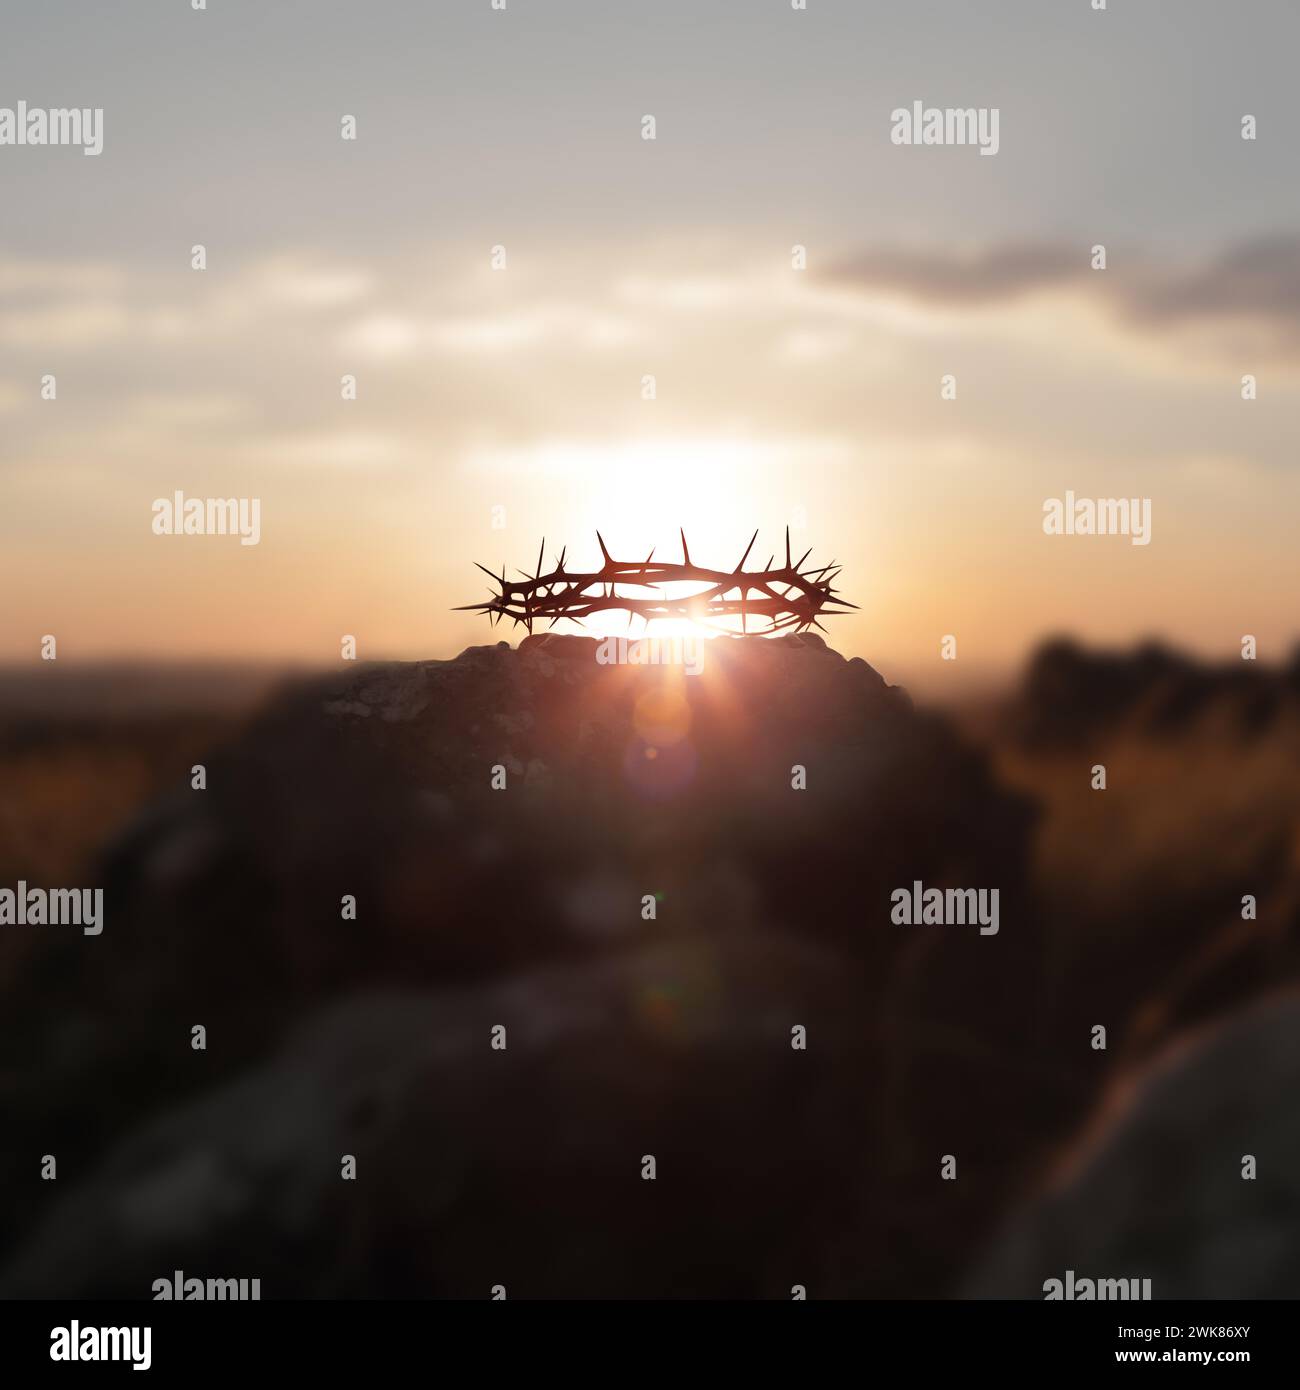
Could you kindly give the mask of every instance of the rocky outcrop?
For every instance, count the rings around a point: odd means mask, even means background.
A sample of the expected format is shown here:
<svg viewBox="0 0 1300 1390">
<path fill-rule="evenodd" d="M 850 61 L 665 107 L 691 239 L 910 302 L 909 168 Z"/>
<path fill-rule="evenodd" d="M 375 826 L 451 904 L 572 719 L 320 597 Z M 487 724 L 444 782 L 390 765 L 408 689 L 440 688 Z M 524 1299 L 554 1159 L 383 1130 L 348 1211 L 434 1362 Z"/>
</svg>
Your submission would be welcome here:
<svg viewBox="0 0 1300 1390">
<path fill-rule="evenodd" d="M 1050 1106 L 1050 1080 L 1015 1062 L 1036 1049 L 1039 932 L 1024 897 L 1030 806 L 996 786 L 983 759 L 860 660 L 846 661 L 815 636 L 713 643 L 698 676 L 664 665 L 601 665 L 594 639 L 552 636 L 470 649 L 454 660 L 368 666 L 290 687 L 207 766 L 207 791 L 177 790 L 122 835 L 105 858 L 106 931 L 63 979 L 44 981 L 42 1027 L 23 1029 L 30 1064 L 6 1079 L 6 1110 L 22 1130 L 13 1152 L 59 1150 L 59 1179 L 6 1211 L 7 1233 L 26 1247 L 5 1275 L 12 1290 L 135 1292 L 173 1270 L 262 1279 L 265 1292 L 443 1292 L 517 1280 L 534 1292 L 781 1293 L 798 1281 L 828 1292 L 938 1291 L 1015 1176 L 1016 1114 Z M 1000 933 L 891 923 L 890 893 L 915 881 L 1001 890 Z M 940 1155 L 958 1147 L 973 1181 L 934 1204 Z M 358 1183 L 340 1180 L 341 1153 L 358 1154 Z M 642 1184 L 639 1163 L 656 1153 L 663 1177 Z M 509 1051 L 489 1050 L 493 1024 L 509 1026 Z M 207 1026 L 207 1052 L 189 1050 L 192 1024 Z M 808 1029 L 808 1050 L 791 1048 L 794 1027 Z"/>
</svg>

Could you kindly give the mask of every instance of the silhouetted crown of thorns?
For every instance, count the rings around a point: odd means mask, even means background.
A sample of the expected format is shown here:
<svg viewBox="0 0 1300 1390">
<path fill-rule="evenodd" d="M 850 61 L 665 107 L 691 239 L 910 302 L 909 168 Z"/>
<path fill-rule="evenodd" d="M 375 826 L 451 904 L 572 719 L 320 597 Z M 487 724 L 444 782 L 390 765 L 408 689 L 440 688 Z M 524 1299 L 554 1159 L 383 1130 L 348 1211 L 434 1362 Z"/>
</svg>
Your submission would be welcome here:
<svg viewBox="0 0 1300 1390">
<path fill-rule="evenodd" d="M 489 614 L 494 625 L 506 616 L 532 633 L 534 622 L 548 620 L 552 626 L 567 619 L 581 626 L 583 618 L 606 610 L 622 610 L 648 624 L 659 619 L 684 618 L 713 627 L 719 619 L 741 616 L 741 633 L 719 626 L 726 635 L 748 634 L 750 617 L 765 623 L 757 635 L 768 635 L 790 627 L 801 632 L 813 625 L 825 631 L 818 619 L 857 607 L 838 597 L 831 581 L 840 571 L 834 562 L 806 573 L 801 567 L 811 551 L 792 564 L 788 526 L 785 565 L 773 567 L 774 555 L 763 570 L 745 571 L 743 567 L 758 534 L 757 529 L 734 571 L 717 571 L 692 564 L 683 530 L 681 563 L 653 562 L 654 551 L 642 562 L 614 561 L 597 531 L 604 563 L 598 572 L 572 572 L 565 569 L 566 546 L 551 572 L 542 574 L 544 539 L 535 573 L 518 582 L 507 581 L 504 565 L 500 576 L 478 564 L 497 586 L 488 602 L 462 606 L 458 611 L 480 611 Z M 682 582 L 702 583 L 708 587 L 688 596 L 670 599 L 659 586 Z M 654 591 L 651 596 L 639 597 L 620 593 L 620 587 Z"/>
</svg>

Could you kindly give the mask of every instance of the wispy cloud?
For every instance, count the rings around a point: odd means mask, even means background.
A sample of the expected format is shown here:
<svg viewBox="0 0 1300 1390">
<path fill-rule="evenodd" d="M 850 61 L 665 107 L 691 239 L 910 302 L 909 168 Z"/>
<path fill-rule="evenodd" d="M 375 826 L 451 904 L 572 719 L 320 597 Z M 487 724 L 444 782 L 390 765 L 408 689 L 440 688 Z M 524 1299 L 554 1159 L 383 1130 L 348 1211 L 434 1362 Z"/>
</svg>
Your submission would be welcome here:
<svg viewBox="0 0 1300 1390">
<path fill-rule="evenodd" d="M 918 250 L 900 247 L 876 249 L 840 259 L 824 273 L 823 281 L 848 291 L 895 298 L 946 311 L 1005 307 L 1033 296 L 1058 296 L 1099 306 L 1121 331 L 1212 344 L 1205 330 L 1227 330 L 1218 341 L 1224 356 L 1236 361 L 1242 352 L 1255 352 L 1269 359 L 1300 363 L 1300 236 L 1279 235 L 1235 243 L 1208 259 L 1179 263 L 1111 247 L 1107 269 L 1092 269 L 1092 247 L 1043 242 L 958 250 Z"/>
</svg>

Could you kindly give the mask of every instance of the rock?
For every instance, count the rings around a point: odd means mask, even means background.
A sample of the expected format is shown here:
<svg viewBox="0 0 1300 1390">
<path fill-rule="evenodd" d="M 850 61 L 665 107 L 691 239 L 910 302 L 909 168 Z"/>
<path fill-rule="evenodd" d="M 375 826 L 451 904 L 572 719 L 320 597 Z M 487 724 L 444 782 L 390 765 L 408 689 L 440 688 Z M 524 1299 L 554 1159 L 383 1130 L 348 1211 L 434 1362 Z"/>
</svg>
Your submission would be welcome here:
<svg viewBox="0 0 1300 1390">
<path fill-rule="evenodd" d="M 41 1153 L 57 1132 L 61 1180 L 106 1165 L 39 1237 L 28 1198 L 3 1210 L 7 1243 L 30 1237 L 10 1287 L 131 1287 L 179 1268 L 316 1293 L 346 1278 L 336 1241 L 360 1240 L 352 1291 L 468 1289 L 523 1274 L 535 1291 L 788 1292 L 791 1266 L 826 1290 L 935 1291 L 950 1274 L 929 1231 L 930 1154 L 965 1139 L 992 1167 L 1017 1145 L 1014 1122 L 1000 1145 L 978 1136 L 1042 1092 L 1043 1080 L 1014 1071 L 982 1085 L 988 1058 L 1034 1051 L 1041 939 L 1023 887 L 1033 813 L 941 719 L 919 713 L 863 661 L 847 662 L 815 635 L 715 642 L 701 672 L 598 664 L 595 639 L 555 634 L 467 650 L 454 660 L 370 665 L 290 686 L 208 763 L 208 788 L 143 817 L 104 854 L 107 949 L 70 958 L 48 1015 L 75 1018 L 84 1042 L 71 1059 L 54 1036 L 22 1034 L 28 1063 L 4 1082 L 10 1154 Z M 1001 933 L 932 937 L 890 923 L 890 892 L 917 879 L 1001 890 Z M 973 1184 L 945 1204 L 942 1241 L 961 1248 L 986 1218 L 991 1187 Z M 623 1208 L 639 1155 L 659 1144 L 671 1179 L 647 1205 Z M 63 1254 L 79 1226 L 107 1252 L 82 1278 Z M 159 1193 L 159 1229 L 136 1247 L 130 1218 Z M 356 995 L 422 994 L 422 999 L 337 1015 Z M 362 1178 L 350 1199 L 337 1175 L 340 1152 L 358 1152 Z M 508 1067 L 486 1045 L 496 1021 L 513 1022 Z M 287 1032 L 319 1016 L 322 1027 L 281 1054 Z M 208 1053 L 184 1050 L 195 1020 L 208 1027 Z M 795 1022 L 816 1040 L 806 1057 L 789 1048 Z M 105 1145 L 134 1128 L 139 1136 L 113 1157 Z M 0 1166 L 0 1189 L 19 1192 L 17 1171 Z"/>
<path fill-rule="evenodd" d="M 552 969 L 465 992 L 372 995 L 333 1009 L 301 1030 L 269 1065 L 119 1142 L 94 1174 L 74 1188 L 0 1274 L 0 1297 L 147 1297 L 151 1282 L 178 1268 L 204 1275 L 262 1278 L 263 1298 L 364 1295 L 485 1297 L 493 1282 L 506 1282 L 512 1295 L 788 1295 L 789 1268 L 830 1288 L 822 1250 L 853 1239 L 854 1210 L 866 1215 L 874 1160 L 863 1115 L 843 1115 L 844 1085 L 863 1098 L 872 1091 L 851 1061 L 868 1051 L 852 1000 L 836 983 L 829 961 L 788 941 L 728 935 L 715 942 L 649 947 L 592 965 Z M 788 1040 L 792 1017 L 815 1018 L 825 1060 L 801 1074 Z M 755 1219 L 797 1188 L 799 1220 Z M 647 1150 L 657 1154 L 663 1186 L 640 1183 L 640 1159 Z M 356 1183 L 340 1178 L 343 1154 L 356 1157 Z M 491 1027 L 506 1027 L 506 1050 L 490 1048 Z"/>
<path fill-rule="evenodd" d="M 1044 1281 L 1074 1270 L 1077 1278 L 1150 1278 L 1153 1299 L 1292 1299 L 1300 1285 L 1300 1116 L 1288 1099 L 1300 1094 L 1300 999 L 1290 996 L 1258 1004 L 1240 1016 L 1172 1045 L 1166 1055 L 1111 1089 L 1095 1120 L 1061 1164 L 1046 1192 L 1012 1221 L 971 1276 L 966 1293 L 986 1298 L 1042 1298 Z M 1244 1180 L 1242 1160 L 1255 1155 L 1259 1176 Z"/>
</svg>

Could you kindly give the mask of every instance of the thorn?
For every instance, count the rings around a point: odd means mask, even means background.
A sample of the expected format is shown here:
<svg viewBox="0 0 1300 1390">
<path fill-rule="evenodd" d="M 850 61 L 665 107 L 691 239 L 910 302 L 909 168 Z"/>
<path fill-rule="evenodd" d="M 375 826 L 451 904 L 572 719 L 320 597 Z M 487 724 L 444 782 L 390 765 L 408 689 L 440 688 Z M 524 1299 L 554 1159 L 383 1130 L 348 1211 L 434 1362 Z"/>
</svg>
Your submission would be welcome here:
<svg viewBox="0 0 1300 1390">
<path fill-rule="evenodd" d="M 538 559 L 536 573 L 533 577 L 538 578 L 540 577 L 544 554 L 544 536 L 541 545 L 539 548 L 539 557 Z"/>
<path fill-rule="evenodd" d="M 741 559 L 736 568 L 736 573 L 740 572 L 756 539 L 758 532 L 757 527 Z"/>
<path fill-rule="evenodd" d="M 794 569 L 798 570 L 801 565 L 811 552 L 811 546 L 801 558 L 797 565 L 793 566 Z M 788 555 L 787 557 L 787 564 L 788 562 Z"/>
<path fill-rule="evenodd" d="M 791 560 L 790 539 L 789 526 L 787 525 L 785 529 L 786 553 L 786 568 L 791 568 Z"/>
<path fill-rule="evenodd" d="M 603 557 L 607 564 L 612 563 L 612 560 L 599 531 L 597 531 L 597 538 Z"/>
<path fill-rule="evenodd" d="M 479 569 L 490 576 L 495 582 L 497 578 L 496 574 L 477 562 L 474 562 Z"/>
<path fill-rule="evenodd" d="M 688 566 L 691 564 L 689 553 L 686 540 L 684 533 L 684 528 L 679 528 L 683 547 L 683 563 Z"/>
</svg>

